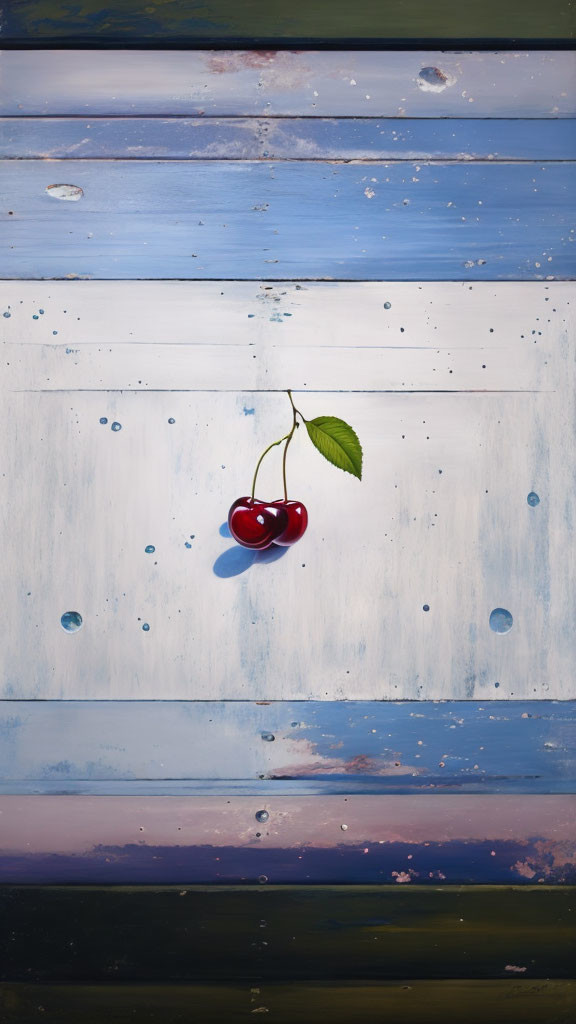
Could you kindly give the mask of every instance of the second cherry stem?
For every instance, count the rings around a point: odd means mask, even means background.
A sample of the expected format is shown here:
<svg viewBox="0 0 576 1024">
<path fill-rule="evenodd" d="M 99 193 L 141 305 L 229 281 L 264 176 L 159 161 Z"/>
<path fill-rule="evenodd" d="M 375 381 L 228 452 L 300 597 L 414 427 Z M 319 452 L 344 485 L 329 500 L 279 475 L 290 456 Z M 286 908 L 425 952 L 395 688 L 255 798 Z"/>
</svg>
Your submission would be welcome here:
<svg viewBox="0 0 576 1024">
<path fill-rule="evenodd" d="M 293 416 L 293 424 L 289 433 L 280 439 L 274 442 L 265 449 L 257 463 L 253 479 L 251 496 L 253 501 L 255 494 L 256 482 L 261 463 L 266 455 L 272 448 L 285 442 L 285 446 L 283 454 L 283 471 L 284 501 L 288 500 L 286 468 L 286 460 L 288 447 L 298 425 L 297 418 L 299 414 L 304 422 L 304 417 L 296 408 L 293 401 L 291 391 L 287 391 L 292 406 Z"/>
</svg>

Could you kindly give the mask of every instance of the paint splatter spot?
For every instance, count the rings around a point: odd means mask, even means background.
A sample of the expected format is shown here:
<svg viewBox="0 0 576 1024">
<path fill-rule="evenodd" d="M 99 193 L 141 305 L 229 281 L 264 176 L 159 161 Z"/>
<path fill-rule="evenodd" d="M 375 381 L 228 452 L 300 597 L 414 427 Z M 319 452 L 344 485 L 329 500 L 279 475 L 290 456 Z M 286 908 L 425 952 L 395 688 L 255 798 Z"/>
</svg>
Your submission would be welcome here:
<svg viewBox="0 0 576 1024">
<path fill-rule="evenodd" d="M 373 188 L 368 187 L 364 189 L 364 195 L 369 199 L 373 199 L 376 194 Z"/>
<path fill-rule="evenodd" d="M 117 432 L 121 430 L 122 426 L 119 422 L 115 421 L 111 424 L 111 429 L 112 431 Z"/>
<path fill-rule="evenodd" d="M 540 502 L 539 495 L 535 492 L 530 492 L 527 497 L 527 501 L 528 505 L 532 507 L 536 507 Z"/>
<path fill-rule="evenodd" d="M 104 416 L 99 419 L 99 423 L 103 425 L 106 425 L 108 422 L 108 418 Z"/>
<path fill-rule="evenodd" d="M 383 304 L 383 308 L 388 310 L 389 309 L 391 308 L 391 303 L 388 301 L 387 301 Z"/>
<path fill-rule="evenodd" d="M 168 423 L 170 424 L 174 424 L 176 422 L 174 418 L 173 419 L 172 417 L 168 419 Z"/>
<path fill-rule="evenodd" d="M 262 732 L 261 735 L 261 739 L 267 742 L 271 742 L 275 740 L 275 735 L 269 732 Z"/>
<path fill-rule="evenodd" d="M 63 629 L 68 632 L 76 632 L 82 627 L 83 621 L 81 614 L 75 611 L 69 611 L 62 614 L 60 621 Z"/>
<path fill-rule="evenodd" d="M 430 606 L 428 604 L 424 604 L 422 607 L 424 612 L 428 612 L 430 610 Z"/>
<path fill-rule="evenodd" d="M 68 201 L 77 201 L 81 199 L 84 193 L 81 187 L 69 184 L 53 184 L 46 187 L 45 191 L 53 198 Z"/>
<path fill-rule="evenodd" d="M 145 553 L 146 553 L 150 554 L 155 552 L 155 546 L 150 544 L 145 547 Z"/>
<path fill-rule="evenodd" d="M 39 316 L 36 314 L 35 314 L 31 317 L 35 320 L 39 320 Z"/>
<path fill-rule="evenodd" d="M 38 311 L 40 315 L 44 315 L 44 311 L 45 312 L 43 309 L 39 309 L 39 311 Z"/>
<path fill-rule="evenodd" d="M 187 549 L 191 549 L 192 546 L 190 542 L 189 541 L 185 541 L 185 546 Z"/>
<path fill-rule="evenodd" d="M 55 337 L 58 333 L 58 331 L 54 330 L 53 329 L 52 333 Z"/>
<path fill-rule="evenodd" d="M 341 824 L 340 828 L 341 828 L 342 831 L 347 831 L 349 827 L 347 824 Z"/>
<path fill-rule="evenodd" d="M 11 313 L 7 311 L 3 313 L 3 317 L 5 318 L 9 318 L 11 317 Z"/>
<path fill-rule="evenodd" d="M 146 632 L 150 631 L 150 626 L 146 621 L 142 626 L 142 630 Z"/>
<path fill-rule="evenodd" d="M 245 406 L 243 408 L 243 412 L 245 416 L 254 415 L 255 415 L 255 408 L 249 408 Z"/>
<path fill-rule="evenodd" d="M 496 608 L 491 613 L 489 619 L 490 628 L 495 632 L 499 634 L 504 634 L 510 631 L 513 625 L 513 617 L 508 610 L 501 608 Z"/>
<path fill-rule="evenodd" d="M 451 74 L 444 72 L 436 67 L 428 66 L 421 69 L 416 79 L 417 84 L 421 91 L 438 93 L 443 92 L 446 88 L 455 84 L 456 79 Z"/>
<path fill-rule="evenodd" d="M 256 812 L 255 817 L 258 822 L 263 823 L 267 822 L 269 819 L 269 813 L 265 810 L 260 810 Z"/>
</svg>

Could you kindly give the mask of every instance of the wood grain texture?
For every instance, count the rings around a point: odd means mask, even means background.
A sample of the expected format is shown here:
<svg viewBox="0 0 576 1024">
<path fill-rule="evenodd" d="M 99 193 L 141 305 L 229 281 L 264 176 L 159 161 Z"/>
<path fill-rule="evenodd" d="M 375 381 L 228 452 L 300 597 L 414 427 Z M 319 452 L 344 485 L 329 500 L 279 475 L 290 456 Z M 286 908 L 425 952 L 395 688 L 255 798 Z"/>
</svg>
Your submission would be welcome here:
<svg viewBox="0 0 576 1024">
<path fill-rule="evenodd" d="M 425 39 L 468 40 L 511 42 L 527 40 L 537 44 L 542 40 L 568 40 L 574 37 L 573 13 L 569 0 L 550 0 L 545 9 L 535 0 L 509 0 L 504 4 L 491 0 L 473 0 L 464 6 L 451 0 L 438 0 L 433 11 L 425 0 L 364 0 L 352 8 L 341 0 L 318 0 L 312 5 L 299 0 L 287 6 L 279 0 L 251 0 L 240 5 L 234 0 L 208 0 L 184 4 L 164 3 L 146 6 L 138 0 L 118 0 L 105 10 L 97 0 L 56 3 L 51 0 L 13 0 L 7 7 L 3 24 L 3 37 L 7 44 L 22 46 L 68 45 L 128 47 L 148 43 L 154 46 L 211 44 L 276 45 L 322 43 L 344 40 L 387 45 L 396 40 L 403 42 Z"/>
<path fill-rule="evenodd" d="M 572 696 L 575 571 L 569 509 L 573 484 L 567 445 L 573 433 L 572 369 L 568 346 L 571 285 L 536 285 L 532 298 L 516 286 L 354 286 L 252 291 L 255 301 L 243 305 L 247 286 L 234 285 L 209 306 L 217 284 L 186 292 L 186 286 L 131 286 L 114 334 L 115 306 L 93 319 L 93 312 L 123 286 L 98 286 L 83 311 L 88 284 L 7 286 L 14 315 L 0 323 L 19 340 L 49 337 L 63 323 L 64 350 L 22 344 L 22 372 L 17 368 L 5 401 L 4 462 L 8 492 L 3 511 L 7 614 L 3 622 L 3 696 L 24 699 L 408 699 L 564 698 Z M 276 387 L 296 386 L 279 368 L 294 344 L 305 385 L 307 367 L 326 374 L 321 391 L 297 396 L 304 415 L 337 414 L 354 425 L 365 447 L 366 471 L 362 484 L 335 473 L 299 436 L 291 458 L 290 487 L 310 508 L 310 528 L 296 550 L 255 555 L 232 544 L 221 528 L 232 500 L 248 488 L 257 454 L 286 428 L 287 399 L 268 391 L 274 372 Z M 100 335 L 113 368 L 118 338 L 125 373 L 130 346 L 159 338 L 185 340 L 193 326 L 210 346 L 214 387 L 233 340 L 261 366 L 257 391 L 254 377 L 227 382 L 232 391 L 182 390 L 207 385 L 205 363 L 183 380 L 183 362 L 154 362 L 156 377 L 112 375 L 86 378 L 92 390 L 26 392 L 33 366 L 38 387 L 41 359 L 62 386 L 82 388 L 82 379 L 63 366 Z M 349 361 L 345 340 L 359 323 L 359 309 L 365 313 L 367 343 L 375 346 L 380 330 L 428 346 L 445 330 L 456 369 L 469 342 L 494 345 L 491 355 L 478 351 L 481 374 L 496 390 L 447 391 L 426 354 L 431 376 L 411 382 L 384 369 L 370 385 L 362 348 Z M 505 637 L 491 631 L 488 620 L 493 608 L 509 609 L 515 624 Z M 266 494 L 279 489 L 279 462 L 271 455 L 260 484 Z M 71 610 L 82 613 L 85 626 L 73 636 L 60 627 L 60 615 Z M 323 342 L 332 344 L 329 358 L 316 363 Z M 537 508 L 526 504 L 531 490 L 541 495 Z M 101 391 L 106 383 L 138 390 Z M 329 382 L 339 393 L 323 394 Z"/>
<path fill-rule="evenodd" d="M 244 1010 L 250 1007 L 251 986 L 266 994 L 268 985 L 401 981 L 410 986 L 413 979 L 502 980 L 512 1001 L 519 996 L 518 983 L 572 978 L 574 933 L 574 889 L 545 887 L 462 887 L 380 886 L 220 888 L 178 887 L 66 887 L 5 887 L 1 889 L 3 953 L 2 979 L 10 982 L 87 984 L 114 982 L 118 986 L 135 982 L 209 985 L 244 982 Z"/>
<path fill-rule="evenodd" d="M 576 702 L 487 700 L 479 704 L 470 701 L 428 702 L 237 702 L 7 701 L 0 703 L 0 792 L 7 794 L 77 793 L 116 795 L 293 795 L 403 793 L 575 793 L 575 733 Z"/>
<path fill-rule="evenodd" d="M 18 159 L 46 158 L 101 159 L 193 159 L 380 160 L 572 160 L 576 158 L 576 133 L 573 119 L 519 119 L 421 118 L 326 117 L 274 118 L 237 116 L 226 118 L 114 117 L 70 117 L 13 117 L 0 119 L 0 157 Z"/>
<path fill-rule="evenodd" d="M 576 983 L 565 979 L 528 981 L 509 978 L 501 980 L 451 980 L 379 982 L 347 982 L 340 979 L 327 982 L 261 982 L 257 973 L 255 980 L 236 984 L 192 985 L 122 984 L 70 985 L 11 983 L 0 984 L 0 1007 L 3 1011 L 5 1024 L 44 1021 L 46 1011 L 55 1024 L 76 1024 L 79 1019 L 88 1024 L 100 1024 L 104 1018 L 111 1024 L 124 1024 L 137 1015 L 137 1020 L 149 1024 L 162 1018 L 163 1024 L 185 1024 L 190 1018 L 190 1006 L 202 1015 L 203 1024 L 221 1024 L 222 1020 L 245 1021 L 248 1014 L 270 1012 L 276 1024 L 290 1024 L 308 1014 L 322 1024 L 354 1024 L 360 1017 L 365 1024 L 378 1024 L 390 1018 L 399 1024 L 442 1024 L 463 1014 L 468 1024 L 483 1024 L 487 1019 L 496 1024 L 572 1024 L 576 1005 Z"/>
<path fill-rule="evenodd" d="M 3 53 L 3 90 L 0 113 L 12 116 L 120 116 L 124 115 L 297 116 L 521 118 L 575 117 L 576 111 L 576 56 L 572 51 L 448 52 L 440 50 L 295 52 L 242 50 L 89 52 L 49 50 L 36 52 L 10 51 Z"/>
<path fill-rule="evenodd" d="M 371 884 L 549 884 L 564 885 L 576 883 L 576 797 L 551 795 L 427 795 L 274 796 L 221 796 L 206 794 L 197 797 L 87 796 L 80 795 L 0 796 L 2 847 L 0 854 L 0 882 L 7 884 L 176 884 L 267 884 Z"/>
<path fill-rule="evenodd" d="M 520 163 L 334 164 L 329 162 L 143 161 L 66 161 L 0 162 L 0 185 L 6 200 L 2 221 L 6 226 L 0 251 L 0 275 L 5 278 L 116 278 L 243 279 L 458 280 L 537 280 L 576 277 L 573 216 L 576 211 L 576 163 Z M 78 202 L 63 202 L 50 196 L 51 186 L 64 182 L 84 190 Z"/>
</svg>

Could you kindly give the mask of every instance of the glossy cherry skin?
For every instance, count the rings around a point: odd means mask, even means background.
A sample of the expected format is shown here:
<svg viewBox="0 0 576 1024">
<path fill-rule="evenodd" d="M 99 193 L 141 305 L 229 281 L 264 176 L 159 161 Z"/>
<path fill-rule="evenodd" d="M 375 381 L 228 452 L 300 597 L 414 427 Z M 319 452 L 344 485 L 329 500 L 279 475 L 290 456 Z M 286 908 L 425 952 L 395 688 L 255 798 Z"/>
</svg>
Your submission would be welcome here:
<svg viewBox="0 0 576 1024">
<path fill-rule="evenodd" d="M 262 550 L 267 548 L 275 542 L 277 536 L 286 530 L 289 520 L 288 512 L 276 503 L 268 503 L 258 499 L 244 496 L 238 499 L 231 506 L 228 517 L 228 525 L 233 538 L 242 546 L 256 550 Z"/>
<path fill-rule="evenodd" d="M 272 503 L 274 507 L 284 510 L 287 516 L 287 525 L 275 538 L 274 543 L 281 546 L 289 546 L 297 542 L 303 535 L 306 530 L 308 522 L 308 515 L 307 510 L 303 503 L 295 500 L 287 500 L 280 499 Z"/>
</svg>

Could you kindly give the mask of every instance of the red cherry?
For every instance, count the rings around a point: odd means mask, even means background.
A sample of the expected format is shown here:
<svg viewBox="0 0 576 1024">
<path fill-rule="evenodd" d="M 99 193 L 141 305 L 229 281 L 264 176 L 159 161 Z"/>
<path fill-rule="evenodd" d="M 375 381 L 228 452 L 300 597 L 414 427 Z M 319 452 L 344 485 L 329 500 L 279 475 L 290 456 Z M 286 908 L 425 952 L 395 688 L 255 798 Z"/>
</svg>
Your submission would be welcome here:
<svg viewBox="0 0 576 1024">
<path fill-rule="evenodd" d="M 308 522 L 308 515 L 306 507 L 301 502 L 294 500 L 287 500 L 281 499 L 272 503 L 274 507 L 284 510 L 287 516 L 287 525 L 276 537 L 274 543 L 283 546 L 289 546 L 297 542 L 302 536 L 306 530 Z"/>
<path fill-rule="evenodd" d="M 232 504 L 228 517 L 228 526 L 233 537 L 241 545 L 251 549 L 262 550 L 267 548 L 275 541 L 278 534 L 284 532 L 288 524 L 288 512 L 274 503 L 266 503 L 259 499 L 248 497 L 241 497 Z"/>
</svg>

